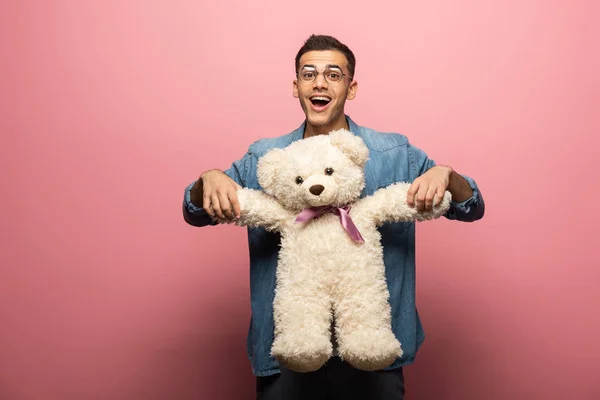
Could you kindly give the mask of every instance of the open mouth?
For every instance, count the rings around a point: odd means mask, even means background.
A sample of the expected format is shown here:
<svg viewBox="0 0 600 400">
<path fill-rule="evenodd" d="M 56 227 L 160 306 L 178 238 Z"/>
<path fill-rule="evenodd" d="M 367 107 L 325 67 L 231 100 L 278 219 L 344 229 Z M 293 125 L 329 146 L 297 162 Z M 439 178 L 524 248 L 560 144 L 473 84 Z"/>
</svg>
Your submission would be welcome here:
<svg viewBox="0 0 600 400">
<path fill-rule="evenodd" d="M 325 108 L 331 101 L 331 100 L 332 99 L 327 96 L 314 96 L 310 98 L 310 100 L 313 106 L 316 110 L 320 110 Z"/>
</svg>

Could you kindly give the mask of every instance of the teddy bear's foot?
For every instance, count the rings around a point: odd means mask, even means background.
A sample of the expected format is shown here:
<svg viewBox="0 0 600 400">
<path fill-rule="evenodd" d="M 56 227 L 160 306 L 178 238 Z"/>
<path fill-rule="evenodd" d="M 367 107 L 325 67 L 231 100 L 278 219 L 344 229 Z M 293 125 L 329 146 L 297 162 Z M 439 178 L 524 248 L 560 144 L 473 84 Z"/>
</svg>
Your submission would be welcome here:
<svg viewBox="0 0 600 400">
<path fill-rule="evenodd" d="M 307 339 L 301 335 L 294 337 L 289 337 L 281 336 L 277 337 L 272 346 L 271 355 L 287 368 L 297 372 L 312 372 L 320 369 L 331 356 L 333 349 L 329 336 Z"/>
<path fill-rule="evenodd" d="M 403 354 L 400 343 L 390 329 L 365 329 L 355 331 L 348 334 L 341 334 L 338 339 L 339 347 L 338 351 L 341 359 L 347 362 L 355 368 L 366 371 L 373 371 L 382 369 L 389 366 L 399 357 Z"/>
<path fill-rule="evenodd" d="M 312 355 L 280 356 L 276 357 L 279 362 L 286 368 L 293 371 L 303 373 L 309 372 L 313 372 L 319 370 L 325 363 L 330 357 L 326 354 L 322 354 L 318 355 Z"/>
</svg>

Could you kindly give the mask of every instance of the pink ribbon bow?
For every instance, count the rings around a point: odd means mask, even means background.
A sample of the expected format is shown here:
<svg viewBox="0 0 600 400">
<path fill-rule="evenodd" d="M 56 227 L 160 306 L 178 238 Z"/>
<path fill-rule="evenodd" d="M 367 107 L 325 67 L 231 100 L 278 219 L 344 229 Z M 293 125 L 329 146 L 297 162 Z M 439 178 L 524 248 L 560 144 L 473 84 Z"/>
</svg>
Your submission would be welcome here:
<svg viewBox="0 0 600 400">
<path fill-rule="evenodd" d="M 348 206 L 342 208 L 331 206 L 318 206 L 304 209 L 303 211 L 299 213 L 295 221 L 296 223 L 300 222 L 304 222 L 317 217 L 325 213 L 330 212 L 339 215 L 341 224 L 350 236 L 355 242 L 364 243 L 364 240 L 358 229 L 353 222 L 349 214 L 350 207 Z"/>
</svg>

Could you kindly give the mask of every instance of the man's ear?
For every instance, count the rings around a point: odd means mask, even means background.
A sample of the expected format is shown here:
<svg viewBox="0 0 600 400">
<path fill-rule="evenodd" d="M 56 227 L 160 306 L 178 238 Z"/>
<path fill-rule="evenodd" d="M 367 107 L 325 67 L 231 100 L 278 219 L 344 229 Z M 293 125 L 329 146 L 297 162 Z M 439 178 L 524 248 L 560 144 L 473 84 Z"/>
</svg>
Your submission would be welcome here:
<svg viewBox="0 0 600 400">
<path fill-rule="evenodd" d="M 294 80 L 293 83 L 293 96 L 294 98 L 298 98 L 299 97 L 298 90 L 298 85 L 297 80 Z"/>
<path fill-rule="evenodd" d="M 363 168 L 369 157 L 369 152 L 368 148 L 360 137 L 344 129 L 339 129 L 341 130 L 334 131 L 329 134 L 331 144 L 340 150 L 353 162 L 360 167 Z"/>
<path fill-rule="evenodd" d="M 275 148 L 266 153 L 259 159 L 257 167 L 257 178 L 260 185 L 265 192 L 272 195 L 272 189 L 277 177 L 277 171 L 280 166 L 285 156 L 285 152 L 283 149 Z"/>
<path fill-rule="evenodd" d="M 352 100 L 356 97 L 356 93 L 358 88 L 358 82 L 354 80 L 350 84 L 347 95 L 347 100 Z"/>
</svg>

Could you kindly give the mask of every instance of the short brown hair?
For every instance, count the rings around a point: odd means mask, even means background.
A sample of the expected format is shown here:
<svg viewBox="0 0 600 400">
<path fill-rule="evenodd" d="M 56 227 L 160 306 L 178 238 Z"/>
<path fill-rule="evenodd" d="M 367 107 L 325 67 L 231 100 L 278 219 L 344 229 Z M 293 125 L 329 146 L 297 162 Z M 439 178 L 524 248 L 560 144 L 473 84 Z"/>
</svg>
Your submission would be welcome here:
<svg viewBox="0 0 600 400">
<path fill-rule="evenodd" d="M 354 78 L 356 62 L 354 55 L 350 48 L 332 36 L 312 34 L 305 42 L 296 55 L 295 62 L 296 74 L 300 68 L 299 62 L 302 55 L 310 51 L 321 51 L 332 50 L 341 52 L 346 58 L 348 63 L 347 67 L 351 76 Z"/>
</svg>

